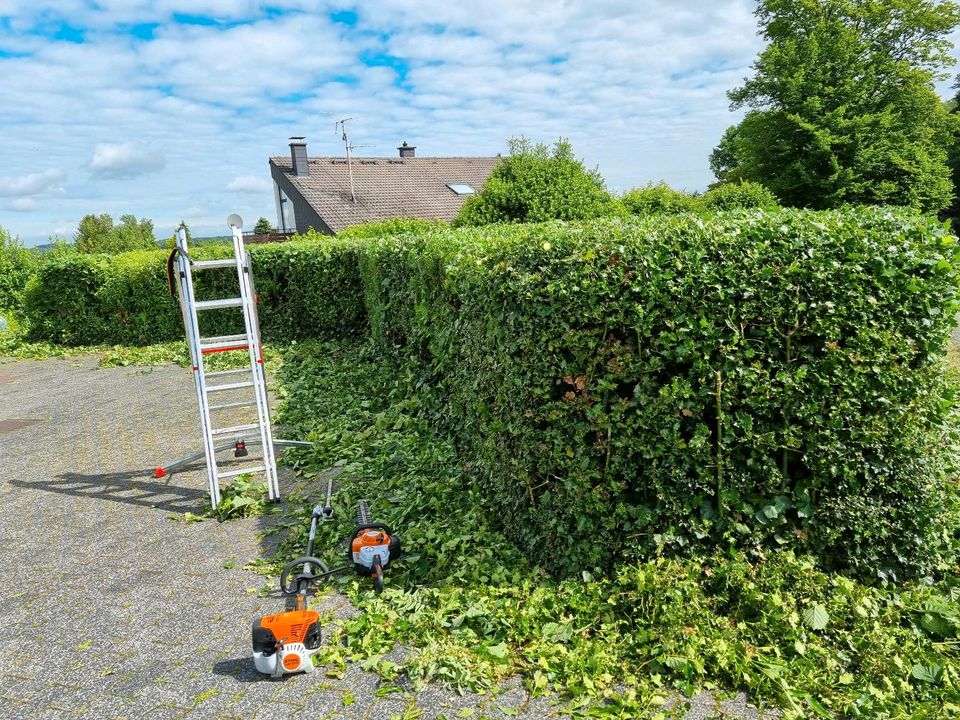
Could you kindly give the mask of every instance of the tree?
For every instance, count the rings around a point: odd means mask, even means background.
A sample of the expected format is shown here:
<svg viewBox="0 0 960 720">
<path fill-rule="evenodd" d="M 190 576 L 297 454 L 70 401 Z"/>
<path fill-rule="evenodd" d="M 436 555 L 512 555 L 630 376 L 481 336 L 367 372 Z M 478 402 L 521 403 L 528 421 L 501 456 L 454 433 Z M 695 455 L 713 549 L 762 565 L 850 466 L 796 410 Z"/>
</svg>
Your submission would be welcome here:
<svg viewBox="0 0 960 720">
<path fill-rule="evenodd" d="M 554 219 L 569 220 L 591 218 L 614 214 L 623 214 L 624 210 L 606 190 L 602 179 L 596 171 L 587 171 L 580 160 L 576 159 L 569 141 L 560 139 L 551 148 L 544 144 L 534 144 L 522 137 L 508 140 L 511 154 L 497 165 L 479 193 L 468 199 L 455 219 L 453 225 L 480 225 L 498 222 L 540 222 Z"/>
<path fill-rule="evenodd" d="M 87 215 L 81 220 L 74 238 L 78 250 L 85 253 L 116 253 L 139 249 L 149 249 L 156 246 L 152 221 L 146 218 L 139 220 L 131 213 L 121 216 L 119 225 L 114 225 L 112 215 L 104 213 L 99 215 Z"/>
<path fill-rule="evenodd" d="M 938 211 L 952 200 L 952 184 L 945 151 L 959 124 L 946 110 L 933 88 L 952 61 L 948 36 L 960 21 L 960 10 L 955 3 L 932 0 L 761 0 L 757 12 L 761 35 L 770 43 L 754 63 L 755 75 L 729 94 L 733 109 L 750 108 L 742 122 L 728 130 L 710 158 L 713 171 L 722 182 L 749 180 L 762 183 L 788 205 L 824 208 L 846 203 L 897 204 Z"/>
<path fill-rule="evenodd" d="M 261 216 L 256 223 L 254 227 L 254 233 L 259 235 L 264 234 L 268 234 L 273 232 L 273 228 L 269 221 L 266 217 Z"/>
</svg>

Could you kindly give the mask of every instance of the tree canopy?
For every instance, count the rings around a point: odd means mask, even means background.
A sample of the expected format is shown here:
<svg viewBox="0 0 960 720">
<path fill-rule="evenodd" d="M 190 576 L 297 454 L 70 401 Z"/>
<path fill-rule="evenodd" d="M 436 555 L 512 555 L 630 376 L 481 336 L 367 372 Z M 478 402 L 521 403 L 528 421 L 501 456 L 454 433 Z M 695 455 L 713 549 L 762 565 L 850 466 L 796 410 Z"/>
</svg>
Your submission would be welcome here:
<svg viewBox="0 0 960 720">
<path fill-rule="evenodd" d="M 81 220 L 74 238 L 78 250 L 85 253 L 116 253 L 139 249 L 150 249 L 156 246 L 152 220 L 145 218 L 138 220 L 134 214 L 126 214 L 121 216 L 119 224 L 115 225 L 111 215 L 105 213 L 97 215 L 88 214 Z"/>
<path fill-rule="evenodd" d="M 593 218 L 624 212 L 607 191 L 599 174 L 586 169 L 581 161 L 576 158 L 568 141 L 560 139 L 551 147 L 521 137 L 509 140 L 510 155 L 497 165 L 479 194 L 469 198 L 454 221 L 453 225 L 480 225 L 498 222 L 541 222 L 555 219 L 568 220 Z"/>
<path fill-rule="evenodd" d="M 786 204 L 824 209 L 847 203 L 904 205 L 938 211 L 950 204 L 954 191 L 946 151 L 958 126 L 957 118 L 948 112 L 933 88 L 952 61 L 948 36 L 960 21 L 960 10 L 955 3 L 929 0 L 761 0 L 756 12 L 762 36 L 769 42 L 754 64 L 755 75 L 729 93 L 733 109 L 750 108 L 740 125 L 729 128 L 711 156 L 711 167 L 720 181 L 752 180 L 764 184 Z"/>
</svg>

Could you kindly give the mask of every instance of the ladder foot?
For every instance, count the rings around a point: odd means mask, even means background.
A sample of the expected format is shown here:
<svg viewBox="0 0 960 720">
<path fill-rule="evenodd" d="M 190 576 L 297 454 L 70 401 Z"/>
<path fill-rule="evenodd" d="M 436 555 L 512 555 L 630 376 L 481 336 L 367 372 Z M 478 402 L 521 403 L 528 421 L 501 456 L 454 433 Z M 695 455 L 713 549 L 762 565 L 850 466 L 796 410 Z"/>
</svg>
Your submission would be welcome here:
<svg viewBox="0 0 960 720">
<path fill-rule="evenodd" d="M 168 472 L 162 467 L 157 467 L 154 472 L 153 478 L 164 478 L 168 476 Z"/>
</svg>

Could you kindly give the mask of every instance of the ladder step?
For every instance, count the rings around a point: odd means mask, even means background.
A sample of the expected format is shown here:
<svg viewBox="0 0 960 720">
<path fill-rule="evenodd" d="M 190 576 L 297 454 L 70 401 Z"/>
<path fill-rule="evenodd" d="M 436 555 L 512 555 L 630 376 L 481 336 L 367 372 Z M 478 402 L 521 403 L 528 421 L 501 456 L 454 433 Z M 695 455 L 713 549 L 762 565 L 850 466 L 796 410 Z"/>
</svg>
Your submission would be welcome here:
<svg viewBox="0 0 960 720">
<path fill-rule="evenodd" d="M 241 401 L 239 402 L 235 402 L 212 405 L 208 407 L 209 411 L 245 407 L 257 406 L 257 401 Z"/>
<path fill-rule="evenodd" d="M 210 260 L 200 261 L 194 261 L 190 267 L 203 269 L 212 268 L 217 268 L 236 267 L 236 258 L 229 258 L 227 259 Z"/>
<path fill-rule="evenodd" d="M 218 391 L 238 389 L 240 388 L 253 387 L 254 383 L 250 381 L 219 385 L 210 387 L 206 387 L 206 392 L 209 393 Z"/>
<path fill-rule="evenodd" d="M 201 352 L 220 349 L 228 347 L 232 348 L 237 346 L 246 347 L 248 344 L 248 336 L 244 334 L 239 334 L 235 335 L 231 335 L 206 338 L 201 338 L 200 345 Z"/>
<path fill-rule="evenodd" d="M 222 472 L 217 473 L 217 478 L 221 479 L 238 476 L 244 474 L 262 472 L 266 469 L 261 465 L 259 466 L 255 466 Z"/>
<path fill-rule="evenodd" d="M 218 371 L 208 372 L 205 373 L 205 377 L 208 378 L 220 376 L 249 373 L 250 372 L 249 368 L 242 368 L 240 369 L 235 369 Z"/>
<path fill-rule="evenodd" d="M 247 424 L 211 430 L 211 435 L 215 436 L 232 434 L 254 429 L 259 429 L 259 425 L 255 423 L 251 424 Z"/>
<path fill-rule="evenodd" d="M 238 298 L 231 298 L 202 301 L 196 301 L 194 305 L 196 310 L 216 309 L 221 308 L 238 307 L 242 307 L 242 298 L 236 297 Z"/>
</svg>

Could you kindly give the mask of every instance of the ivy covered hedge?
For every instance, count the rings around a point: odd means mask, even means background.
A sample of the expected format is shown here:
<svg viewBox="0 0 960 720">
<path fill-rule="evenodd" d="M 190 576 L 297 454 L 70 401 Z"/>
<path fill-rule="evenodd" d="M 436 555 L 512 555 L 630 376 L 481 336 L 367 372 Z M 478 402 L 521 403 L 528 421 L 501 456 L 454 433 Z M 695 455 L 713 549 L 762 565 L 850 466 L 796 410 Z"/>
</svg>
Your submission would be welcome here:
<svg viewBox="0 0 960 720">
<path fill-rule="evenodd" d="M 166 275 L 166 251 L 144 251 L 109 255 L 72 254 L 44 263 L 27 286 L 25 308 L 33 338 L 71 345 L 94 344 L 146 344 L 183 338 L 182 321 L 176 299 L 168 294 Z M 359 280 L 356 242 L 309 235 L 296 241 L 249 247 L 259 300 L 259 316 L 264 339 L 275 340 L 336 336 L 360 330 L 364 325 L 364 310 Z M 230 269 L 201 270 L 194 274 L 197 299 L 237 296 L 236 276 Z M 243 331 L 238 310 L 225 309 L 201 312 L 201 331 L 205 336 Z M 191 254 L 196 260 L 230 256 L 230 246 L 198 246 Z"/>
<path fill-rule="evenodd" d="M 662 216 L 645 220 L 496 227 L 369 242 L 362 250 L 362 273 L 371 329 L 378 341 L 412 360 L 418 390 L 431 389 L 430 416 L 454 437 L 503 527 L 537 561 L 559 572 L 606 565 L 620 558 L 708 542 L 752 548 L 796 546 L 820 555 L 827 564 L 887 577 L 930 570 L 955 558 L 955 447 L 947 422 L 954 398 L 943 378 L 941 359 L 955 313 L 960 254 L 954 240 L 936 220 L 878 209 L 821 213 L 787 210 L 778 212 L 746 211 L 703 220 L 692 216 Z"/>
</svg>

